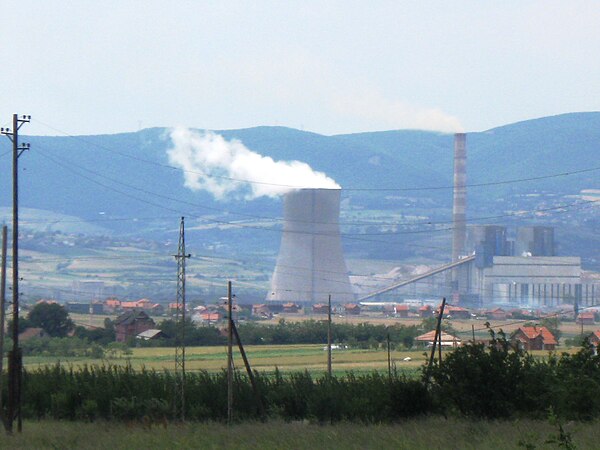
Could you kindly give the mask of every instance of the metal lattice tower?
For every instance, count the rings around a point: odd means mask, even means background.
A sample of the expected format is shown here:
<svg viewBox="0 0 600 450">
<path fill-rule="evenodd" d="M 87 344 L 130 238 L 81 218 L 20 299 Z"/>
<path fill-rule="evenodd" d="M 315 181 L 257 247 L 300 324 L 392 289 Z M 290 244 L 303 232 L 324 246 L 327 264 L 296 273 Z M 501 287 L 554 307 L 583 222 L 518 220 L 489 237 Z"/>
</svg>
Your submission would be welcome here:
<svg viewBox="0 0 600 450">
<path fill-rule="evenodd" d="M 180 416 L 183 421 L 185 418 L 185 329 L 186 311 L 185 288 L 185 262 L 191 255 L 185 253 L 185 236 L 184 217 L 181 217 L 178 250 L 177 255 L 174 255 L 177 260 L 177 285 L 176 308 L 176 333 L 175 366 L 176 391 L 175 394 L 175 414 Z"/>
</svg>

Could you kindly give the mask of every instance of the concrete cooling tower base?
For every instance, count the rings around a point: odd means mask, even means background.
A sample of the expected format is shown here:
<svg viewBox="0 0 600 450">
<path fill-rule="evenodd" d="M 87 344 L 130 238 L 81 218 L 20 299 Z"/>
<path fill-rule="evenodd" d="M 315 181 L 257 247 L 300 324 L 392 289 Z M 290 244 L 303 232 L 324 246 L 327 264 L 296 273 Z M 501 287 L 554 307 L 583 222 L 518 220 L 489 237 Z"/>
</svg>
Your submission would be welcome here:
<svg viewBox="0 0 600 450">
<path fill-rule="evenodd" d="M 284 225 L 280 249 L 275 270 L 272 278 L 271 289 L 267 296 L 266 301 L 305 303 L 326 303 L 330 294 L 335 303 L 355 301 L 343 254 L 339 226 L 340 198 L 341 191 L 334 189 L 302 189 L 286 194 L 284 200 Z"/>
</svg>

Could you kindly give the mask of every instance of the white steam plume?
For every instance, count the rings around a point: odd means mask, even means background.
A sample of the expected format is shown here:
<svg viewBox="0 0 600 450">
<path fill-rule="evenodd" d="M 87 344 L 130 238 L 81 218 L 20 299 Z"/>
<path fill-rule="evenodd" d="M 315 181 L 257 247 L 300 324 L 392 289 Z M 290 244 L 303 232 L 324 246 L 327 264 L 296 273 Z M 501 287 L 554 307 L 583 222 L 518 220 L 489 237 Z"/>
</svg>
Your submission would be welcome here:
<svg viewBox="0 0 600 450">
<path fill-rule="evenodd" d="M 183 127 L 171 129 L 170 136 L 172 147 L 166 151 L 171 164 L 184 170 L 184 185 L 194 191 L 205 190 L 213 194 L 215 198 L 222 199 L 230 195 L 241 195 L 249 200 L 263 196 L 276 197 L 295 189 L 306 188 L 340 189 L 336 182 L 321 172 L 314 171 L 308 164 L 298 161 L 276 161 L 269 157 L 261 155 L 249 149 L 239 140 L 228 141 L 220 135 L 210 132 L 199 133 Z"/>
</svg>

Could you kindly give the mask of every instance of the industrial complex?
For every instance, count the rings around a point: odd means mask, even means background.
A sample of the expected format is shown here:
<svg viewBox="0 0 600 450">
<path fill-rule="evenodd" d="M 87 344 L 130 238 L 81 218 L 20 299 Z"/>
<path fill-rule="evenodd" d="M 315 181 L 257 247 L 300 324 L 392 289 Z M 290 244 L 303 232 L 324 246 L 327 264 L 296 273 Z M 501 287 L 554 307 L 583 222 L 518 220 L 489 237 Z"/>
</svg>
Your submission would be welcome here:
<svg viewBox="0 0 600 450">
<path fill-rule="evenodd" d="M 405 299 L 419 297 L 417 286 L 426 286 L 429 297 L 447 297 L 453 304 L 480 307 L 497 304 L 534 308 L 551 308 L 566 304 L 588 306 L 600 304 L 600 284 L 585 280 L 582 274 L 581 257 L 569 255 L 557 255 L 553 226 L 525 226 L 511 230 L 501 225 L 468 225 L 467 213 L 467 136 L 463 133 L 456 133 L 454 141 L 454 171 L 451 262 L 425 273 L 378 289 L 366 294 L 356 295 L 350 280 L 343 254 L 339 224 L 340 190 L 330 189 L 301 189 L 286 194 L 284 201 L 284 225 L 280 251 L 266 300 L 270 302 L 293 302 L 301 304 L 317 304 L 325 302 L 332 295 L 336 303 L 367 301 L 401 302 Z"/>
</svg>

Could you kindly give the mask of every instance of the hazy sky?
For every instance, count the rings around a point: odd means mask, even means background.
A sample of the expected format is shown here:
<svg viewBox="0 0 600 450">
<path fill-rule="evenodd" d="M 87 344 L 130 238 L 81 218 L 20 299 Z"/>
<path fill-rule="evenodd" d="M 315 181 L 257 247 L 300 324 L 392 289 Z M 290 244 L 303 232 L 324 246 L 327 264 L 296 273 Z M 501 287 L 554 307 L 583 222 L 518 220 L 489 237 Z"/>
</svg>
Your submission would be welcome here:
<svg viewBox="0 0 600 450">
<path fill-rule="evenodd" d="M 34 121 L 25 131 L 34 134 L 59 134 L 43 124 L 74 134 L 111 133 L 155 126 L 184 126 L 218 129 L 271 125 L 283 125 L 327 134 L 405 128 L 477 131 L 521 120 L 566 112 L 600 110 L 600 2 L 596 1 L 372 1 L 91 1 L 7 1 L 2 2 L 0 18 L 1 65 L 0 74 L 0 125 L 8 125 L 13 112 L 32 114 Z"/>
</svg>

